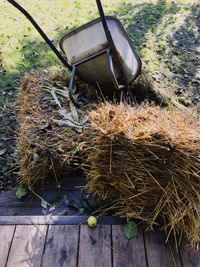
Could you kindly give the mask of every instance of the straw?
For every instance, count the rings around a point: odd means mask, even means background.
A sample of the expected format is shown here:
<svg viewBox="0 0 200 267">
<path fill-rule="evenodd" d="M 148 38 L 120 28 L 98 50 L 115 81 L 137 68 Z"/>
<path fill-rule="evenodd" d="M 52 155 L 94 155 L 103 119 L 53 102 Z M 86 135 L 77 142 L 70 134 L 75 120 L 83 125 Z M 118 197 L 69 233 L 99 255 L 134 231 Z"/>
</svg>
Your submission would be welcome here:
<svg viewBox="0 0 200 267">
<path fill-rule="evenodd" d="M 92 132 L 93 138 L 90 142 L 86 144 L 84 149 L 87 156 L 86 169 L 88 180 L 86 187 L 95 195 L 104 200 L 110 201 L 110 206 L 113 206 L 116 214 L 122 217 L 142 219 L 146 224 L 148 228 L 152 229 L 154 225 L 159 224 L 165 231 L 168 237 L 172 234 L 183 233 L 187 237 L 192 244 L 197 247 L 199 242 L 200 215 L 200 124 L 196 113 L 189 111 L 184 113 L 176 109 L 168 110 L 148 104 L 143 104 L 139 106 L 131 107 L 125 104 L 115 105 L 109 103 L 105 103 L 89 113 L 89 118 L 91 122 L 90 135 Z"/>
</svg>

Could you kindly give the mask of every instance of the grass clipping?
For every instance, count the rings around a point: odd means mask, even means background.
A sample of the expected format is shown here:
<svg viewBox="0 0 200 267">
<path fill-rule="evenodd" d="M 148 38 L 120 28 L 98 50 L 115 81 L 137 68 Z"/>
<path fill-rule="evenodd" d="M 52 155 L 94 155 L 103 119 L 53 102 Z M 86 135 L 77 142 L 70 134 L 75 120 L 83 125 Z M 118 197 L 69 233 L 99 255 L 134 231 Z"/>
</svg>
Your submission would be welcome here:
<svg viewBox="0 0 200 267">
<path fill-rule="evenodd" d="M 169 237 L 172 232 L 177 237 L 177 233 L 186 235 L 192 244 L 198 245 L 199 240 L 200 220 L 200 125 L 196 114 L 190 114 L 175 110 L 168 111 L 157 107 L 146 104 L 135 107 L 131 107 L 125 104 L 117 105 L 107 103 L 101 105 L 97 109 L 90 112 L 89 117 L 92 129 L 90 131 L 93 137 L 91 141 L 85 147 L 87 155 L 88 175 L 88 182 L 86 188 L 93 192 L 97 196 L 108 201 L 107 210 L 114 209 L 117 215 L 124 217 L 140 219 L 144 221 L 151 227 L 161 221 L 164 229 Z"/>
<path fill-rule="evenodd" d="M 69 97 L 66 88 L 63 88 L 62 84 L 52 82 L 46 77 L 38 76 L 35 74 L 28 74 L 23 79 L 19 88 L 18 101 L 19 112 L 18 113 L 18 119 L 20 126 L 17 142 L 17 151 L 19 159 L 19 183 L 31 187 L 39 181 L 43 181 L 45 177 L 53 177 L 55 180 L 58 187 L 59 187 L 59 177 L 66 176 L 76 169 L 80 163 L 79 150 L 78 146 L 82 139 L 82 133 L 84 125 L 87 121 L 87 119 L 84 114 L 84 109 L 80 112 L 70 105 Z"/>
</svg>

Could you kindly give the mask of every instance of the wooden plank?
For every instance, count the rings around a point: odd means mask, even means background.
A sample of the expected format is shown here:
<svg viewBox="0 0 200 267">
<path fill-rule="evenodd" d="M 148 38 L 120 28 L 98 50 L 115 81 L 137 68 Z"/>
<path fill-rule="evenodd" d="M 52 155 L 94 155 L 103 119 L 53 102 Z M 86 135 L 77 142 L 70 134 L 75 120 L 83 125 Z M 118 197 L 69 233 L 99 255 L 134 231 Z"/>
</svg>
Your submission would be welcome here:
<svg viewBox="0 0 200 267">
<path fill-rule="evenodd" d="M 59 215 L 61 212 L 66 211 L 67 211 L 66 215 L 69 216 L 75 216 L 79 215 L 79 211 L 75 209 L 68 207 L 70 208 L 64 207 L 57 207 L 48 209 L 44 209 L 44 208 L 40 206 L 41 207 L 0 207 L 0 216 L 28 216 L 26 215 L 33 216 L 44 216 L 46 215 L 51 216 L 49 215 L 55 216 Z M 85 215 L 89 214 L 89 212 L 84 212 L 84 216 Z"/>
<path fill-rule="evenodd" d="M 1 267 L 7 266 L 6 265 L 7 259 L 9 252 L 9 251 L 11 244 L 14 232 L 15 226 L 0 226 L 0 242 L 1 246 L 0 253 L 0 261 Z"/>
<path fill-rule="evenodd" d="M 80 238 L 79 253 L 78 266 L 81 267 L 95 266 L 98 267 L 111 267 L 112 262 L 111 255 L 111 231 L 110 226 L 106 225 L 101 225 L 103 226 L 98 225 L 95 229 L 89 229 L 89 227 L 85 225 L 81 225 Z"/>
<path fill-rule="evenodd" d="M 187 240 L 183 240 L 180 247 L 180 253 L 183 265 L 183 267 L 199 267 L 200 265 L 200 251 L 196 251 L 192 249 L 186 241 Z"/>
<path fill-rule="evenodd" d="M 53 267 L 57 266 L 62 267 L 76 267 L 77 263 L 78 244 L 79 226 L 65 225 L 50 225 L 49 228 L 46 242 L 45 249 L 42 262 L 42 267 Z"/>
<path fill-rule="evenodd" d="M 16 190 L 0 193 L 0 207 L 40 207 L 41 205 L 41 199 L 35 195 L 31 193 L 29 193 L 26 197 L 21 200 L 17 199 L 16 196 Z M 81 200 L 83 193 L 80 191 L 67 191 L 56 190 L 52 191 L 43 191 L 37 192 L 39 196 L 45 200 L 45 201 L 50 202 L 55 198 L 58 197 L 63 197 L 66 195 L 68 201 L 75 200 L 78 202 Z M 66 203 L 64 202 L 60 204 L 60 207 L 66 207 Z"/>
<path fill-rule="evenodd" d="M 168 243 L 167 245 L 165 242 L 165 238 L 163 234 L 159 231 L 154 231 L 146 233 L 145 234 L 146 252 L 147 256 L 148 266 L 159 267 L 181 267 L 181 261 L 178 253 L 175 248 L 175 244 Z"/>
<path fill-rule="evenodd" d="M 17 226 L 16 229 L 10 251 L 7 264 L 7 267 L 19 267 L 40 266 L 40 265 L 42 258 L 43 250 L 45 242 L 47 227 L 48 226 L 39 225 L 41 226 L 35 225 L 20 225 L 22 226 Z"/>
<path fill-rule="evenodd" d="M 46 215 L 48 216 L 0 216 L 0 225 L 48 225 L 56 224 L 60 225 L 64 224 L 69 225 L 83 224 L 87 224 L 87 222 L 88 216 L 50 216 Z M 124 222 L 123 220 L 117 217 L 111 216 L 105 216 L 98 219 L 98 224 L 102 225 L 119 224 L 123 224 Z"/>
<path fill-rule="evenodd" d="M 41 207 L 0 207 L 0 217 L 3 216 L 24 216 L 28 215 L 30 216 L 37 215 L 35 216 L 44 215 L 45 210 Z M 60 209 L 56 209 L 56 213 L 57 212 L 59 212 L 63 210 L 63 208 L 58 208 Z M 52 212 L 54 215 L 55 211 Z"/>
<path fill-rule="evenodd" d="M 132 266 L 137 267 L 145 267 L 147 266 L 146 262 L 145 249 L 142 230 L 140 228 L 138 231 L 138 236 L 130 240 L 127 239 L 124 234 L 123 227 L 124 226 L 114 225 L 112 228 L 113 251 L 113 267 L 117 267 L 121 266 L 132 267 Z"/>
</svg>

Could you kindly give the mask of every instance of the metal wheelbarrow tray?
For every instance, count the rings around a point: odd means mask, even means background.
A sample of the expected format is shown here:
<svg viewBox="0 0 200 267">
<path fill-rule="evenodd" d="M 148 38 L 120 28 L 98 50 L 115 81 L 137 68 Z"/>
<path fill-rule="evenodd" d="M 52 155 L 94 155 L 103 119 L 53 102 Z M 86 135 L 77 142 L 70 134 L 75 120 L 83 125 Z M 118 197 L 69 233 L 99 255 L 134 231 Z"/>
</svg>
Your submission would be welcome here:
<svg viewBox="0 0 200 267">
<path fill-rule="evenodd" d="M 70 32 L 63 37 L 60 42 L 60 46 L 67 58 L 68 63 L 76 68 L 76 72 L 80 78 L 90 83 L 98 82 L 100 87 L 106 87 L 112 83 L 113 79 L 120 80 L 123 78 L 119 70 L 115 64 L 113 64 L 113 60 L 106 36 L 101 22 L 101 18 L 98 18 Z M 126 79 L 129 84 L 136 78 L 140 71 L 141 67 L 141 61 L 134 51 L 128 36 L 121 23 L 116 17 L 107 16 L 106 19 L 107 24 L 112 36 L 115 47 L 121 61 L 122 66 Z"/>
<path fill-rule="evenodd" d="M 72 102 L 76 105 L 77 104 L 73 97 L 73 88 L 75 75 L 100 89 L 104 95 L 109 95 L 109 92 L 118 91 L 126 91 L 132 100 L 132 94 L 130 89 L 130 85 L 135 78 L 140 74 L 141 68 L 141 60 L 134 51 L 134 50 L 127 34 L 119 20 L 117 18 L 110 16 L 105 16 L 100 0 L 96 0 L 96 2 L 100 16 L 100 18 L 94 20 L 66 34 L 60 41 L 60 47 L 65 55 L 64 57 L 53 44 L 40 27 L 25 9 L 19 5 L 15 0 L 6 0 L 9 2 L 24 14 L 29 20 L 61 61 L 72 73 L 69 89 L 69 95 Z"/>
</svg>

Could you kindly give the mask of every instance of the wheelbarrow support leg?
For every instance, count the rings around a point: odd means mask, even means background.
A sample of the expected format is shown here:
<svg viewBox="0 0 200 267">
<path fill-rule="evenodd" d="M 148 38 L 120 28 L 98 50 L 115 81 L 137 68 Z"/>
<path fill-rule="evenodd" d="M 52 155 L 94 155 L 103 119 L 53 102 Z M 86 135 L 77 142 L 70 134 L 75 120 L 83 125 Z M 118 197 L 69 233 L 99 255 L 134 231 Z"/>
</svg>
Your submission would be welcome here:
<svg viewBox="0 0 200 267">
<path fill-rule="evenodd" d="M 107 50 L 108 60 L 109 64 L 109 68 L 112 78 L 113 83 L 115 87 L 115 88 L 119 90 L 124 89 L 124 86 L 123 85 L 119 85 L 119 84 L 116 77 L 113 64 L 112 55 L 110 51 L 111 50 Z"/>
<path fill-rule="evenodd" d="M 128 91 L 130 98 L 130 99 L 133 103 L 134 100 L 132 92 L 127 80 L 126 76 L 124 72 L 121 60 L 118 55 L 112 36 L 107 23 L 106 19 L 101 2 L 101 0 L 96 0 L 96 2 L 100 16 L 101 20 L 104 30 L 108 43 L 110 52 L 109 52 L 110 54 L 108 55 L 109 59 L 109 67 L 112 75 L 112 79 L 115 87 L 119 89 L 125 89 Z M 112 56 L 114 57 L 114 61 L 119 68 L 120 68 L 120 71 L 124 80 L 124 86 L 118 84 L 114 71 L 113 64 Z"/>
<path fill-rule="evenodd" d="M 69 90 L 69 97 L 72 103 L 78 108 L 79 108 L 79 105 L 75 100 L 73 96 L 73 88 L 76 72 L 76 65 L 73 65 L 72 69 L 72 73 L 70 81 Z"/>
</svg>

